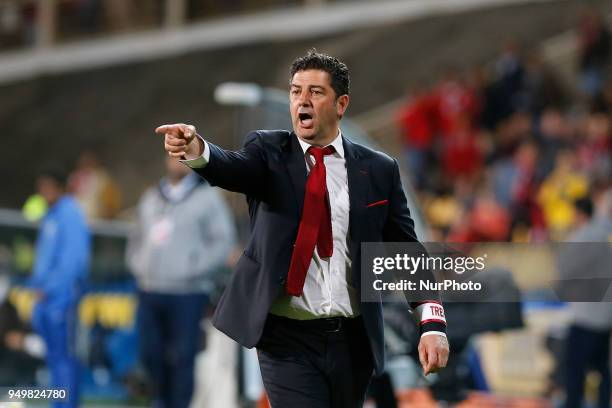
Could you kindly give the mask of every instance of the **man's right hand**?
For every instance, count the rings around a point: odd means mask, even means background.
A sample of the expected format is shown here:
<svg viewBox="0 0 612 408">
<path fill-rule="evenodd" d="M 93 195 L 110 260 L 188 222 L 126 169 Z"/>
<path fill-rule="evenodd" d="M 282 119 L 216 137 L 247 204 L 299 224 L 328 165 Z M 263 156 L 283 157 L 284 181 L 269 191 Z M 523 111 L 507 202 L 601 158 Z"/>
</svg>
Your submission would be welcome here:
<svg viewBox="0 0 612 408">
<path fill-rule="evenodd" d="M 158 127 L 155 131 L 158 134 L 164 134 L 164 147 L 170 156 L 182 159 L 194 159 L 199 157 L 203 154 L 204 146 L 200 138 L 196 137 L 196 129 L 193 125 L 179 124 L 169 124 Z"/>
</svg>

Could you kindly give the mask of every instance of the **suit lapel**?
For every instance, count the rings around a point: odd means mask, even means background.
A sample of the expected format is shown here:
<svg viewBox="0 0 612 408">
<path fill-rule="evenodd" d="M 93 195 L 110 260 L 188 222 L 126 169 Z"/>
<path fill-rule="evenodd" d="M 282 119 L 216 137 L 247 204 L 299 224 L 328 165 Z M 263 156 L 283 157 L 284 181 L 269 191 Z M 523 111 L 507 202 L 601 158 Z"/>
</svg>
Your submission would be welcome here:
<svg viewBox="0 0 612 408">
<path fill-rule="evenodd" d="M 292 131 L 283 153 L 285 156 L 285 161 L 294 191 L 294 197 L 295 197 L 298 210 L 297 218 L 301 217 L 305 192 L 305 187 L 307 176 L 304 154 L 295 134 Z"/>
</svg>

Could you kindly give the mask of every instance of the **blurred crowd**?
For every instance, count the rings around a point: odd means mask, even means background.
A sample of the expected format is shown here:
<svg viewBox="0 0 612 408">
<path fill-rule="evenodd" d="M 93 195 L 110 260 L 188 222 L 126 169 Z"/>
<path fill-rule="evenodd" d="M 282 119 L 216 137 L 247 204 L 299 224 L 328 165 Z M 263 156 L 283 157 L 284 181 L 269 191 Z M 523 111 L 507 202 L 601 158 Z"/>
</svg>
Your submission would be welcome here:
<svg viewBox="0 0 612 408">
<path fill-rule="evenodd" d="M 125 1 L 121 0 L 56 0 L 55 13 L 57 31 L 55 36 L 59 41 L 79 37 L 85 37 L 95 34 L 104 33 L 108 34 L 148 27 L 153 27 L 160 21 L 162 1 L 140 0 Z M 40 28 L 37 19 L 40 8 L 39 0 L 0 0 L 0 49 L 5 49 L 33 45 L 36 39 L 36 31 Z"/>
<path fill-rule="evenodd" d="M 575 76 L 561 77 L 563 67 L 551 66 L 541 51 L 524 49 L 516 42 L 508 41 L 491 64 L 464 69 L 450 66 L 432 86 L 411 89 L 408 99 L 398 112 L 397 121 L 401 130 L 405 162 L 431 230 L 430 241 L 465 242 L 507 241 L 532 243 L 554 241 L 581 242 L 605 242 L 610 240 L 612 210 L 612 36 L 602 16 L 586 8 L 579 17 L 576 32 L 577 54 L 573 65 Z M 610 407 L 610 330 L 612 310 L 609 302 L 570 303 L 570 317 L 558 339 L 559 348 L 550 352 L 554 362 L 546 397 L 562 401 L 565 408 L 581 407 L 588 372 L 597 371 L 600 380 L 590 398 L 597 407 Z M 609 266 L 568 262 L 584 256 L 584 246 L 570 246 L 559 254 L 556 266 L 563 279 L 589 279 L 597 272 L 609 278 Z M 453 318 L 468 326 L 501 305 L 488 302 L 481 310 L 475 302 L 471 310 Z M 458 303 L 448 303 L 447 316 L 462 312 Z M 451 334 L 451 344 L 460 350 L 463 344 Z M 598 254 L 588 258 L 595 261 L 606 257 Z M 453 378 L 448 384 L 461 384 L 460 378 Z M 470 327 L 468 338 L 478 332 Z M 498 315 L 507 317 L 508 310 Z"/>
<path fill-rule="evenodd" d="M 101 35 L 111 35 L 125 32 L 161 28 L 172 4 L 173 0 L 55 0 L 55 30 L 54 39 L 58 42 Z M 41 9 L 39 0 L 0 0 L 0 50 L 35 45 L 37 32 L 40 28 L 40 23 L 37 19 Z M 295 0 L 230 0 L 222 1 L 200 0 L 184 0 L 184 10 L 180 7 L 186 23 L 224 15 L 300 4 L 310 2 Z M 182 2 L 174 1 L 175 5 Z"/>
<path fill-rule="evenodd" d="M 601 16 L 590 10 L 584 10 L 577 27 L 578 47 L 577 79 L 575 88 L 566 84 L 555 74 L 559 71 L 549 66 L 537 50 L 523 51 L 517 43 L 509 41 L 492 64 L 464 70 L 449 66 L 439 80 L 430 87 L 411 90 L 408 100 L 398 113 L 398 122 L 402 130 L 405 160 L 433 231 L 432 241 L 445 240 L 456 242 L 477 241 L 539 241 L 564 239 L 579 219 L 576 203 L 595 200 L 611 183 L 612 91 L 612 77 L 610 68 L 611 38 Z"/>
<path fill-rule="evenodd" d="M 67 182 L 67 192 L 73 195 L 78 203 L 81 210 L 89 221 L 93 221 L 101 219 L 112 219 L 117 217 L 121 209 L 121 194 L 117 183 L 100 161 L 96 154 L 91 150 L 84 150 L 78 157 L 75 168 L 70 172 Z M 32 221 L 40 219 L 47 211 L 47 202 L 38 194 L 34 194 L 27 199 L 23 207 L 23 213 L 26 218 Z"/>
</svg>

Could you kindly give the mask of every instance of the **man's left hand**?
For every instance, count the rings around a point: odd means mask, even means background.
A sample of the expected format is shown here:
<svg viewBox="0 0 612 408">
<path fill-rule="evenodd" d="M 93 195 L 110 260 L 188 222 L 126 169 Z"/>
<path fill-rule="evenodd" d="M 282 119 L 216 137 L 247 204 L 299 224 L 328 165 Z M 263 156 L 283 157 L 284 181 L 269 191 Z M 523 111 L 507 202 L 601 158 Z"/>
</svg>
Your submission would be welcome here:
<svg viewBox="0 0 612 408">
<path fill-rule="evenodd" d="M 418 348 L 419 357 L 423 370 L 424 375 L 428 375 L 430 373 L 436 372 L 440 369 L 445 367 L 447 364 L 449 353 L 449 345 L 447 337 L 435 334 L 430 335 L 421 337 Z"/>
</svg>

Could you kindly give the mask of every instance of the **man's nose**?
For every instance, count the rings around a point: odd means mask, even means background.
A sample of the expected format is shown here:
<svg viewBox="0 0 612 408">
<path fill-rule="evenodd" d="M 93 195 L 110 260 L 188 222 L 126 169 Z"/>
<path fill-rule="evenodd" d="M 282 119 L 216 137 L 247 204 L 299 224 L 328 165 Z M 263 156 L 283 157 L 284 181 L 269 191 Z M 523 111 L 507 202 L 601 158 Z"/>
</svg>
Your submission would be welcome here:
<svg viewBox="0 0 612 408">
<path fill-rule="evenodd" d="M 311 102 L 310 99 L 310 95 L 308 92 L 304 92 L 299 94 L 298 102 L 300 106 L 310 106 Z"/>
</svg>

